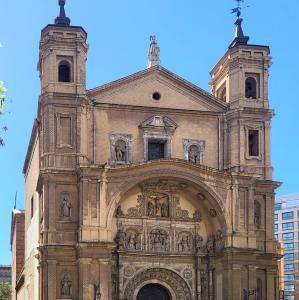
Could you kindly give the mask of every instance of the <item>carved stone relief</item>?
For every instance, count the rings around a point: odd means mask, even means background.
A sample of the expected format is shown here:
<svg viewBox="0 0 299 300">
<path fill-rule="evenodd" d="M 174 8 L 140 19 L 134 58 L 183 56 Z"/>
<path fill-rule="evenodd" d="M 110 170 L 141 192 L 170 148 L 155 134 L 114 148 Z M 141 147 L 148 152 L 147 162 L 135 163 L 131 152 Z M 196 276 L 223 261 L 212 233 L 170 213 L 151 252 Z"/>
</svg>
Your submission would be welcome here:
<svg viewBox="0 0 299 300">
<path fill-rule="evenodd" d="M 203 154 L 205 147 L 205 141 L 195 140 L 188 139 L 184 139 L 183 142 L 184 151 L 185 159 L 191 163 L 198 164 L 202 164 L 203 162 Z"/>
<path fill-rule="evenodd" d="M 149 250 L 152 251 L 158 252 L 163 251 L 170 251 L 170 244 L 169 235 L 165 230 L 161 229 L 155 229 L 151 231 L 149 235 Z"/>
<path fill-rule="evenodd" d="M 129 282 L 125 288 L 124 299 L 133 299 L 134 292 L 136 291 L 138 287 L 142 285 L 142 283 L 148 281 L 153 280 L 157 280 L 162 283 L 166 283 L 173 291 L 177 299 L 184 300 L 191 300 L 191 293 L 189 288 L 186 282 L 181 276 L 174 272 L 167 269 L 154 268 L 152 269 L 145 270 L 135 275 Z"/>
<path fill-rule="evenodd" d="M 215 218 L 217 215 L 217 213 L 215 209 L 210 209 L 209 213 L 212 218 Z"/>
<path fill-rule="evenodd" d="M 72 282 L 70 274 L 69 275 L 68 273 L 63 275 L 60 284 L 60 293 L 62 298 L 67 298 L 71 296 L 72 296 Z"/>
<path fill-rule="evenodd" d="M 188 268 L 185 268 L 183 272 L 183 274 L 184 278 L 188 280 L 192 278 L 193 276 L 193 274 L 192 269 Z"/>
<path fill-rule="evenodd" d="M 130 265 L 129 265 L 125 267 L 124 270 L 124 276 L 127 277 L 132 277 L 134 275 L 135 271 L 134 267 Z"/>
<path fill-rule="evenodd" d="M 69 218 L 71 217 L 72 207 L 70 199 L 70 197 L 69 193 L 65 193 L 65 192 L 61 194 L 60 212 L 60 216 L 64 218 Z"/>
<path fill-rule="evenodd" d="M 254 222 L 256 229 L 261 229 L 261 205 L 259 201 L 255 200 L 254 203 Z"/>
<path fill-rule="evenodd" d="M 127 214 L 123 213 L 121 205 L 117 207 L 116 214 L 117 217 L 145 218 L 174 218 L 187 220 L 191 221 L 200 222 L 201 220 L 201 213 L 197 210 L 193 212 L 193 217 L 189 218 L 189 211 L 182 209 L 180 205 L 180 198 L 175 194 L 180 190 L 187 189 L 188 185 L 184 183 L 167 180 L 161 180 L 144 183 L 141 186 L 142 193 L 137 196 L 137 206 L 128 208 Z"/>
<path fill-rule="evenodd" d="M 110 146 L 111 152 L 110 157 L 111 155 L 110 162 L 112 164 L 126 164 L 131 162 L 131 144 L 132 136 L 128 134 L 111 134 L 109 135 L 110 141 Z"/>
<path fill-rule="evenodd" d="M 129 229 L 125 230 L 121 225 L 116 235 L 115 240 L 118 246 L 118 249 L 122 250 L 126 249 L 127 250 L 131 250 L 136 251 L 141 250 L 141 237 L 138 231 L 134 229 Z"/>
<path fill-rule="evenodd" d="M 192 240 L 193 238 L 191 233 L 189 232 L 184 231 L 184 232 L 179 233 L 178 238 L 178 242 L 177 249 L 178 247 L 178 252 L 185 253 L 191 252 L 193 249 L 193 244 Z"/>
</svg>

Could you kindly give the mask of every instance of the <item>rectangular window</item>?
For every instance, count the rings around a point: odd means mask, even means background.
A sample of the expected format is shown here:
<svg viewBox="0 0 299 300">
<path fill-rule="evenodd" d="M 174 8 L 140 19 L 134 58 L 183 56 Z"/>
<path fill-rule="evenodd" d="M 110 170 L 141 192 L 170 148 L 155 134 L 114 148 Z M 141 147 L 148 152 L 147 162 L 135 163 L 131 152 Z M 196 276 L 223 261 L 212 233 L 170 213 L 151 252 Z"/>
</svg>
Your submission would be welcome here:
<svg viewBox="0 0 299 300">
<path fill-rule="evenodd" d="M 294 260 L 294 253 L 289 253 L 284 255 L 284 260 L 287 261 L 285 260 L 291 261 L 289 260 Z"/>
<path fill-rule="evenodd" d="M 285 264 L 284 269 L 285 272 L 289 272 L 294 271 L 295 267 L 294 269 L 294 264 Z"/>
<path fill-rule="evenodd" d="M 274 227 L 275 232 L 279 231 L 278 230 L 278 224 L 275 224 Z"/>
<path fill-rule="evenodd" d="M 293 219 L 294 217 L 294 213 L 292 212 L 284 212 L 286 213 L 282 213 L 282 220 L 284 220 Z"/>
<path fill-rule="evenodd" d="M 278 234 L 275 234 L 274 237 L 275 240 L 278 241 Z"/>
<path fill-rule="evenodd" d="M 288 233 L 283 233 L 282 236 L 282 240 L 285 240 L 283 241 L 288 240 L 293 240 L 294 238 L 294 233 L 292 232 Z"/>
<path fill-rule="evenodd" d="M 284 250 L 293 250 L 294 248 L 294 243 L 284 243 Z"/>
<path fill-rule="evenodd" d="M 165 158 L 165 141 L 159 141 L 153 140 L 155 141 L 148 141 L 148 160 L 162 159 Z"/>
<path fill-rule="evenodd" d="M 284 276 L 284 280 L 287 281 L 294 281 L 295 279 L 295 275 L 293 274 L 285 274 Z"/>
<path fill-rule="evenodd" d="M 285 296 L 284 300 L 295 300 L 295 296 L 293 295 L 285 295 Z"/>
<path fill-rule="evenodd" d="M 285 291 L 288 292 L 296 290 L 295 289 L 294 284 L 290 284 L 292 285 L 285 285 Z"/>
<path fill-rule="evenodd" d="M 275 203 L 275 210 L 281 210 L 282 208 L 282 204 L 280 203 Z"/>
<path fill-rule="evenodd" d="M 259 156 L 259 131 L 257 130 L 249 130 L 248 133 L 248 150 L 249 156 Z"/>
<path fill-rule="evenodd" d="M 282 226 L 282 230 L 284 231 L 289 230 L 293 230 L 294 228 L 294 223 L 292 222 L 288 222 L 290 223 L 283 223 Z"/>
<path fill-rule="evenodd" d="M 274 220 L 277 221 L 278 221 L 278 214 L 275 214 L 274 216 Z"/>
</svg>

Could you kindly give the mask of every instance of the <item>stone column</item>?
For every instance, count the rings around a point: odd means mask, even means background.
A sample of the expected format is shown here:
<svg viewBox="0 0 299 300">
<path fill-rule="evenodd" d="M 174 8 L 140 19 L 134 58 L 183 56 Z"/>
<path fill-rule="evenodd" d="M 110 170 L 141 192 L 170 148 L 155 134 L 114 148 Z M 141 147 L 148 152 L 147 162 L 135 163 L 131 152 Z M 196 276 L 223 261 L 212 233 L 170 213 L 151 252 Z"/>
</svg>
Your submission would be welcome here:
<svg viewBox="0 0 299 300">
<path fill-rule="evenodd" d="M 92 299 L 92 297 L 89 279 L 89 275 L 91 263 L 91 259 L 83 258 L 82 258 L 80 259 L 79 260 L 79 300 L 88 300 Z"/>
<path fill-rule="evenodd" d="M 57 298 L 57 280 L 59 281 L 59 278 L 57 279 L 57 270 L 56 272 L 57 261 L 55 260 L 49 260 L 47 261 L 48 269 L 47 280 L 46 280 L 43 282 L 47 284 L 48 297 L 45 299 L 50 300 L 56 300 Z"/>
<path fill-rule="evenodd" d="M 266 272 L 266 292 L 266 300 L 271 300 L 275 299 L 275 281 L 277 270 L 275 269 L 267 269 Z"/>
</svg>

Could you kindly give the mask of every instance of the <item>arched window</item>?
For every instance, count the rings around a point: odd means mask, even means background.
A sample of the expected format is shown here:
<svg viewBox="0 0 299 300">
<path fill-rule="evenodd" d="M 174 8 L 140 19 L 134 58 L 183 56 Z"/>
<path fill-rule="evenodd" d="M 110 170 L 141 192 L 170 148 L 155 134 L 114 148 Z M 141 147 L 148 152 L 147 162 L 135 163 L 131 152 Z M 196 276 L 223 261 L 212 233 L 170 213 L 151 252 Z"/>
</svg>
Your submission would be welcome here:
<svg viewBox="0 0 299 300">
<path fill-rule="evenodd" d="M 58 81 L 61 82 L 71 82 L 71 67 L 70 63 L 66 61 L 61 61 L 58 68 Z"/>
<path fill-rule="evenodd" d="M 257 84 L 256 79 L 252 77 L 248 77 L 245 82 L 245 94 L 246 98 L 251 99 L 257 99 Z"/>
</svg>

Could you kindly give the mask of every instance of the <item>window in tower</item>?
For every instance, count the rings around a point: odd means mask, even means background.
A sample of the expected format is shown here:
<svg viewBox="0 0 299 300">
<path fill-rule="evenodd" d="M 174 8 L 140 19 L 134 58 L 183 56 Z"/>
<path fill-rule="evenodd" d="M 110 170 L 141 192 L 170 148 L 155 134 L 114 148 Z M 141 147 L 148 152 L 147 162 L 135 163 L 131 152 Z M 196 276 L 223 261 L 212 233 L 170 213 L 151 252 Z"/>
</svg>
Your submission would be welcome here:
<svg viewBox="0 0 299 300">
<path fill-rule="evenodd" d="M 246 98 L 251 99 L 257 99 L 257 83 L 256 79 L 252 77 L 248 77 L 245 82 L 245 94 Z"/>
<path fill-rule="evenodd" d="M 259 131 L 257 130 L 249 130 L 248 133 L 248 150 L 249 156 L 259 156 Z"/>
<path fill-rule="evenodd" d="M 71 82 L 71 66 L 69 62 L 67 61 L 61 61 L 58 68 L 58 81 L 61 82 Z"/>
</svg>

